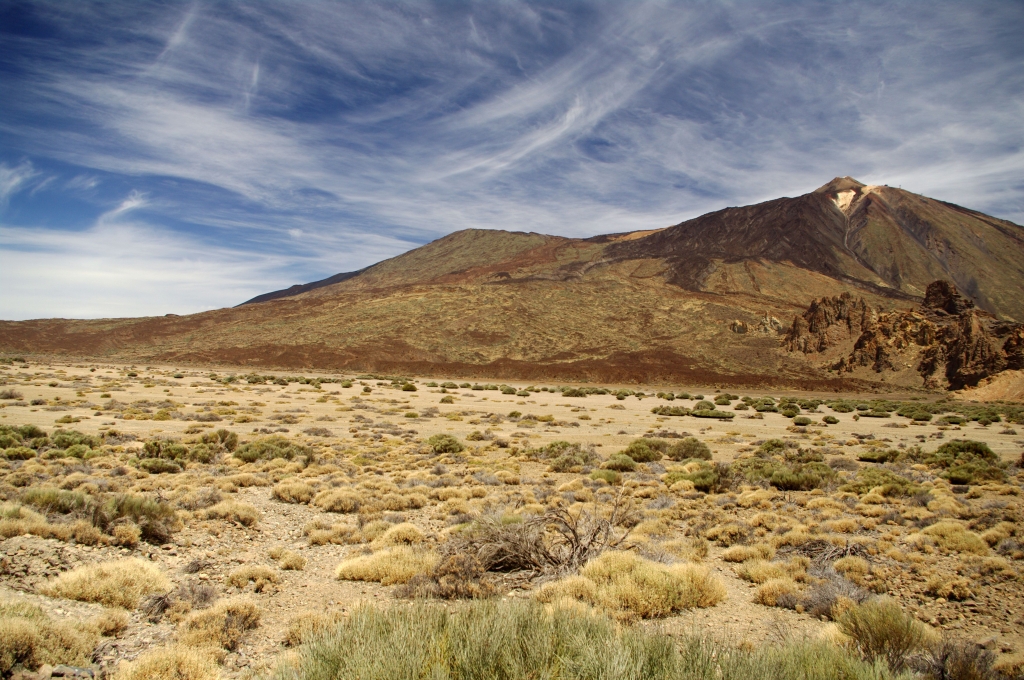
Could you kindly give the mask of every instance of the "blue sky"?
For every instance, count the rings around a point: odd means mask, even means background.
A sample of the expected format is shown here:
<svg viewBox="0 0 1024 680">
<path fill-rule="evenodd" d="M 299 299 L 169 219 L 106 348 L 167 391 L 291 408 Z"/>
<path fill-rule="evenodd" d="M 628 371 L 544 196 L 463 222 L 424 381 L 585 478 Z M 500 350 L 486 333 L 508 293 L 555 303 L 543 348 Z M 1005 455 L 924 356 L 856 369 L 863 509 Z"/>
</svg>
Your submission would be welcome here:
<svg viewBox="0 0 1024 680">
<path fill-rule="evenodd" d="M 462 228 L 495 228 L 580 236 L 666 226 L 711 210 L 808 192 L 837 175 L 896 185 L 1024 224 L 1024 3 L 1016 2 L 526 2 L 490 0 L 486 2 L 21 2 L 0 0 L 0 318 L 135 316 L 191 312 L 232 305 L 259 293 L 363 267 Z"/>
</svg>

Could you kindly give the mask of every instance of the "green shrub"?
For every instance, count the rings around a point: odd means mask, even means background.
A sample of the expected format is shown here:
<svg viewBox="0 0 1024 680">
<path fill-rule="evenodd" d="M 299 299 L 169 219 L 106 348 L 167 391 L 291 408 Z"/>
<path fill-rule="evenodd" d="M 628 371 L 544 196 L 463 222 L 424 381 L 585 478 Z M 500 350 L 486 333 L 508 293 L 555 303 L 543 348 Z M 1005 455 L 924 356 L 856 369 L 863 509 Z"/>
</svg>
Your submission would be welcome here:
<svg viewBox="0 0 1024 680">
<path fill-rule="evenodd" d="M 712 460 L 712 453 L 709 447 L 704 443 L 694 437 L 687 437 L 672 444 L 666 452 L 667 457 L 675 461 L 680 461 L 689 459 Z"/>
<path fill-rule="evenodd" d="M 822 418 L 823 422 L 827 424 L 837 424 L 840 422 L 838 418 L 831 415 L 827 415 Z"/>
<path fill-rule="evenodd" d="M 23 504 L 34 507 L 45 513 L 74 514 L 82 514 L 90 511 L 93 503 L 91 498 L 82 492 L 62 490 L 52 487 L 29 487 L 22 494 L 19 501 Z"/>
<path fill-rule="evenodd" d="M 454 400 L 452 396 L 448 395 L 449 396 L 445 396 L 440 399 L 439 403 L 444 404 L 453 404 Z"/>
<path fill-rule="evenodd" d="M 160 458 L 147 458 L 139 461 L 139 468 L 151 474 L 176 473 L 182 471 L 183 467 L 173 460 L 169 460 Z"/>
<path fill-rule="evenodd" d="M 862 451 L 857 454 L 858 460 L 865 462 L 878 463 L 885 463 L 896 459 L 898 452 L 888 449 L 872 449 L 874 450 Z"/>
<path fill-rule="evenodd" d="M 602 466 L 606 471 L 629 472 L 636 470 L 637 463 L 629 456 L 624 453 L 619 453 L 611 456 Z"/>
<path fill-rule="evenodd" d="M 979 481 L 1003 481 L 1006 473 L 997 455 L 983 442 L 968 440 L 954 440 L 942 444 L 932 455 L 924 457 L 926 463 L 945 469 L 940 475 L 955 484 L 969 484 Z"/>
<path fill-rule="evenodd" d="M 712 402 L 701 399 L 695 403 L 693 407 L 692 407 L 694 411 L 699 410 L 715 411 L 715 406 Z"/>
<path fill-rule="evenodd" d="M 276 680 L 319 680 L 329 678 L 358 678 L 368 680 L 427 678 L 473 680 L 534 678 L 577 680 L 887 680 L 891 677 L 886 668 L 863 662 L 832 643 L 803 641 L 749 648 L 728 647 L 709 636 L 685 635 L 675 638 L 641 627 L 621 626 L 603 616 L 587 613 L 578 607 L 546 606 L 530 601 L 475 600 L 455 607 L 418 603 L 408 606 L 383 608 L 361 607 L 300 646 L 295 660 L 283 661 L 272 677 Z"/>
<path fill-rule="evenodd" d="M 659 460 L 663 457 L 663 451 L 668 448 L 667 442 L 663 440 L 653 439 L 637 439 L 633 441 L 620 453 L 626 455 L 636 462 L 640 463 L 653 462 Z"/>
<path fill-rule="evenodd" d="M 402 391 L 411 392 L 416 392 L 417 390 L 416 386 L 411 383 L 404 383 L 401 388 Z"/>
<path fill-rule="evenodd" d="M 107 499 L 102 505 L 96 508 L 93 514 L 93 524 L 108 534 L 114 526 L 129 520 L 140 527 L 142 538 L 148 542 L 158 544 L 167 542 L 172 534 L 181 529 L 181 523 L 173 507 L 161 501 L 143 496 L 132 494 L 120 494 Z"/>
<path fill-rule="evenodd" d="M 621 475 L 613 469 L 608 468 L 606 469 L 601 469 L 593 470 L 590 474 L 590 478 L 596 481 L 603 481 L 613 485 L 621 481 Z"/>
<path fill-rule="evenodd" d="M 237 447 L 239 440 L 237 434 L 222 428 L 212 432 L 208 432 L 201 435 L 199 442 L 207 446 L 211 450 L 215 452 L 222 451 L 233 452 Z"/>
<path fill-rule="evenodd" d="M 841 631 L 851 639 L 854 647 L 867 660 L 884 660 L 892 671 L 902 671 L 906 666 L 908 657 L 923 647 L 924 629 L 913 617 L 903 612 L 897 603 L 887 598 L 879 598 L 852 606 L 841 614 L 836 621 Z"/>
<path fill-rule="evenodd" d="M 235 450 L 233 455 L 240 460 L 249 463 L 259 460 L 268 460 L 280 458 L 290 460 L 299 457 L 312 457 L 309 449 L 301 445 L 292 442 L 282 436 L 271 436 L 242 445 Z"/>
<path fill-rule="evenodd" d="M 670 470 L 664 477 L 665 484 L 670 486 L 678 481 L 687 480 L 694 484 L 695 490 L 707 493 L 723 490 L 731 484 L 731 474 L 730 467 L 725 464 L 712 464 L 708 462 L 702 462 L 700 467 L 692 472 L 686 472 L 682 470 Z"/>
<path fill-rule="evenodd" d="M 29 447 L 23 446 L 15 446 L 2 450 L 2 456 L 8 460 L 27 460 L 37 456 L 37 452 Z"/>
<path fill-rule="evenodd" d="M 656 415 L 663 416 L 686 416 L 691 414 L 690 409 L 680 406 L 673 406 L 663 405 L 652 408 L 651 412 Z"/>
<path fill-rule="evenodd" d="M 918 484 L 887 469 L 872 467 L 867 467 L 859 469 L 854 480 L 840 487 L 841 491 L 863 494 L 879 487 L 882 495 L 889 497 L 911 496 L 919 492 L 921 488 Z"/>
<path fill-rule="evenodd" d="M 811 425 L 812 421 L 811 418 L 804 416 L 798 416 L 793 419 L 794 425 L 799 426 L 806 426 Z"/>
<path fill-rule="evenodd" d="M 735 413 L 713 410 L 699 409 L 695 409 L 689 414 L 695 417 L 702 418 L 731 419 L 735 417 Z"/>
<path fill-rule="evenodd" d="M 464 450 L 464 445 L 460 442 L 454 436 L 446 434 L 437 434 L 430 437 L 427 441 L 427 445 L 430 446 L 435 454 L 458 453 Z"/>
<path fill-rule="evenodd" d="M 89 448 L 96 448 L 102 443 L 98 437 L 90 436 L 74 430 L 62 430 L 58 429 L 51 435 L 50 439 L 53 446 L 62 449 L 66 449 L 75 445 L 83 445 Z"/>
</svg>

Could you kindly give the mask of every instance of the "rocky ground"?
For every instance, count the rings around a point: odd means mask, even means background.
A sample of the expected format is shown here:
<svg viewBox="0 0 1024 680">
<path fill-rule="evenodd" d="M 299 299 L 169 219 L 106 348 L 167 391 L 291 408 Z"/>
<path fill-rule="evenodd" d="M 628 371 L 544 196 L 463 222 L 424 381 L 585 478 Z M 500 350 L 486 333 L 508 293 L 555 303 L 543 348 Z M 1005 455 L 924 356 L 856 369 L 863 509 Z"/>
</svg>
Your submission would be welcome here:
<svg viewBox="0 0 1024 680">
<path fill-rule="evenodd" d="M 897 417 L 865 418 L 819 406 L 806 410 L 814 423 L 805 427 L 778 413 L 720 409 L 734 414 L 731 421 L 652 414 L 658 405 L 694 406 L 698 395 L 714 399 L 715 390 L 685 389 L 695 398 L 658 399 L 657 392 L 683 392 L 685 386 L 629 386 L 635 394 L 620 399 L 613 393 L 570 398 L 556 391 L 522 392 L 529 384 L 510 383 L 517 393 L 350 376 L 351 384 L 294 380 L 251 384 L 243 378 L 225 382 L 230 371 L 98 364 L 41 364 L 14 362 L 0 367 L 0 426 L 36 425 L 51 434 L 59 427 L 102 438 L 95 457 L 2 461 L 1 496 L 11 508 L 29 488 L 54 486 L 91 495 L 128 491 L 157 498 L 175 506 L 183 523 L 165 544 L 116 545 L 106 538 L 91 544 L 25 533 L 0 540 L 0 598 L 35 602 L 54 618 L 83 621 L 102 613 L 102 605 L 42 596 L 39 587 L 76 566 L 137 555 L 159 566 L 175 585 L 212 585 L 220 598 L 247 597 L 260 607 L 260 624 L 219 659 L 224 677 L 248 677 L 269 670 L 289 649 L 284 643 L 291 623 L 305 612 L 346 612 L 363 603 L 394 603 L 394 588 L 373 582 L 338 580 L 334 570 L 344 559 L 376 550 L 369 540 L 311 545 L 308 526 L 319 521 L 360 530 L 372 522 L 416 525 L 426 546 L 440 546 L 458 524 L 485 513 L 542 511 L 559 503 L 593 503 L 604 487 L 582 471 L 552 472 L 550 461 L 529 453 L 558 440 L 595 448 L 596 465 L 645 434 L 672 442 L 692 435 L 709 446 L 715 462 L 730 463 L 752 453 L 764 440 L 779 439 L 821 454 L 839 472 L 835 482 L 823 489 L 790 492 L 765 484 L 740 484 L 712 494 L 665 482 L 673 461 L 651 461 L 624 475 L 625 486 L 644 516 L 634 535 L 643 554 L 671 561 L 663 546 L 684 536 L 701 538 L 709 548 L 703 560 L 725 584 L 727 598 L 716 606 L 644 623 L 673 633 L 704 632 L 739 643 L 760 644 L 785 636 L 835 637 L 834 625 L 803 610 L 755 604 L 758 585 L 739 576 L 742 563 L 722 559 L 731 545 L 770 543 L 777 548 L 776 562 L 804 558 L 810 574 L 825 563 L 797 535 L 857 548 L 868 567 L 845 575 L 870 592 L 889 594 L 930 627 L 969 638 L 997 652 L 1007 664 L 1024 654 L 1021 532 L 1022 476 L 1011 464 L 1004 480 L 956 486 L 915 465 L 891 468 L 922 484 L 928 498 L 871 496 L 872 490 L 841 491 L 869 463 L 857 462 L 861 452 L 934 448 L 959 437 L 986 443 L 1007 465 L 1021 460 L 1024 426 L 1005 423 L 946 425 Z M 145 441 L 171 438 L 190 445 L 205 433 L 220 429 L 236 433 L 243 443 L 278 434 L 315 452 L 316 463 L 275 460 L 245 463 L 227 453 L 208 463 L 189 463 L 179 472 L 149 473 L 139 467 Z M 93 655 L 98 668 L 106 671 L 180 635 L 180 623 L 136 608 L 125 630 L 102 640 Z M 273 491 L 281 482 L 302 482 L 317 491 L 343 489 L 359 494 L 363 506 L 355 513 L 326 512 L 314 502 L 283 502 Z M 922 529 L 940 521 L 955 521 L 987 541 L 971 553 L 922 540 Z M 255 519 L 211 517 L 194 499 L 205 492 L 252 508 Z M 503 597 L 528 597 L 551 575 L 493 574 Z M 229 585 L 229 574 L 251 564 L 272 569 L 276 581 L 262 587 Z M 928 581 L 938 575 L 967 581 L 968 589 L 956 598 L 929 593 Z M 424 444 L 434 434 L 451 434 L 468 447 L 458 455 L 437 455 Z M 281 569 L 274 550 L 288 549 L 306 559 L 303 569 Z M 390 499 L 424 498 L 389 510 Z M 806 399 L 836 395 L 772 393 Z M 865 404 L 873 395 L 842 395 Z M 68 519 L 51 512 L 47 521 L 57 524 Z M 821 422 L 826 413 L 838 418 L 834 425 Z M 1000 526 L 1005 538 L 984 534 Z M 795 577 L 800 589 L 814 580 Z M 714 529 L 734 525 L 735 534 Z"/>
</svg>

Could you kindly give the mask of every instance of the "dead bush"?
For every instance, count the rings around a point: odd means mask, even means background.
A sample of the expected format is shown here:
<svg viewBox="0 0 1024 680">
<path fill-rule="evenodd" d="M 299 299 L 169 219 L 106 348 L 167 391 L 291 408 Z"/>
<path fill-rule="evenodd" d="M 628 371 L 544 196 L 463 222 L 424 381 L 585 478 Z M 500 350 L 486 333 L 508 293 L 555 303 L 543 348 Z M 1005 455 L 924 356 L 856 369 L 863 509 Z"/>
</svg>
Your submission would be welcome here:
<svg viewBox="0 0 1024 680">
<path fill-rule="evenodd" d="M 44 664 L 54 665 L 63 664 L 82 666 L 89 664 L 92 651 L 98 640 L 98 636 L 94 628 L 70 622 L 53 620 L 38 607 L 28 602 L 0 601 L 0 674 L 7 678 L 16 664 L 34 671 Z"/>
<path fill-rule="evenodd" d="M 111 607 L 135 608 L 141 598 L 155 592 L 167 591 L 171 583 L 155 564 L 136 558 L 128 559 L 84 565 L 62 574 L 40 588 L 41 592 L 50 596 L 90 602 L 96 602 Z"/>
<path fill-rule="evenodd" d="M 247 565 L 233 571 L 227 576 L 226 581 L 227 585 L 241 589 L 246 587 L 252 581 L 255 593 L 262 592 L 267 585 L 278 583 L 280 579 L 276 571 L 269 567 L 262 565 Z"/>
<path fill-rule="evenodd" d="M 430 573 L 438 564 L 439 558 L 436 553 L 404 546 L 398 546 L 368 555 L 363 555 L 348 559 L 339 564 L 336 571 L 337 578 L 344 580 L 375 581 L 383 585 L 404 584 L 417 575 Z"/>
<path fill-rule="evenodd" d="M 536 596 L 541 602 L 552 602 L 565 598 L 580 600 L 604 610 L 616 618 L 627 620 L 664 617 L 686 609 L 712 606 L 725 599 L 725 587 L 706 567 L 690 564 L 664 565 L 646 560 L 630 552 L 608 551 L 583 566 L 578 576 L 573 576 L 542 586 Z"/>
<path fill-rule="evenodd" d="M 444 599 L 466 599 L 490 597 L 497 593 L 495 587 L 486 580 L 484 567 L 475 556 L 464 554 L 450 555 L 437 564 L 429 573 L 417 575 L 396 590 L 396 597 L 415 598 L 426 597 Z"/>
<path fill-rule="evenodd" d="M 243 599 L 235 599 L 220 603 L 206 610 L 189 616 L 182 625 L 182 631 L 179 635 L 179 641 L 186 646 L 201 646 L 213 643 L 226 650 L 235 651 L 246 632 L 259 626 L 260 616 L 259 607 L 253 602 Z"/>
<path fill-rule="evenodd" d="M 273 488 L 273 497 L 287 503 L 299 503 L 304 504 L 310 502 L 314 496 L 314 488 L 310 485 L 303 482 L 290 481 L 280 483 Z"/>
<path fill-rule="evenodd" d="M 231 500 L 227 500 L 201 511 L 200 515 L 204 518 L 209 519 L 220 519 L 236 523 L 243 526 L 250 527 L 255 525 L 259 519 L 259 512 L 254 506 Z"/>
</svg>

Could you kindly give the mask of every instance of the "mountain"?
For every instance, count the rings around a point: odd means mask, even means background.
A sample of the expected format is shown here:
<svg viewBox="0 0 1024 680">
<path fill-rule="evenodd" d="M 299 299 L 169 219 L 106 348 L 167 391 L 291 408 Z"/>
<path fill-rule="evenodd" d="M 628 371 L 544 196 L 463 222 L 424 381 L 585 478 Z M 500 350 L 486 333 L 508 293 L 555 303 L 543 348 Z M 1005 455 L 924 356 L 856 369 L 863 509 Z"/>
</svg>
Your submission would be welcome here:
<svg viewBox="0 0 1024 680">
<path fill-rule="evenodd" d="M 810 300 L 849 293 L 874 310 L 919 305 L 931 281 L 948 279 L 983 312 L 1009 323 L 1024 317 L 1024 227 L 898 189 L 865 185 L 847 176 L 802 196 L 713 212 L 667 228 L 578 239 L 530 233 L 483 230 L 460 231 L 365 269 L 259 296 L 235 308 L 179 317 L 83 321 L 49 320 L 0 323 L 0 351 L 68 353 L 143 361 L 228 363 L 241 366 L 338 369 L 426 373 L 503 378 L 790 385 L 823 388 L 888 382 L 892 376 L 869 370 L 837 373 L 823 366 L 819 358 L 781 346 L 782 321 L 803 315 Z"/>
</svg>

